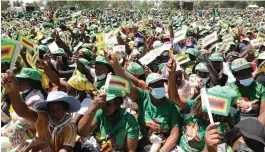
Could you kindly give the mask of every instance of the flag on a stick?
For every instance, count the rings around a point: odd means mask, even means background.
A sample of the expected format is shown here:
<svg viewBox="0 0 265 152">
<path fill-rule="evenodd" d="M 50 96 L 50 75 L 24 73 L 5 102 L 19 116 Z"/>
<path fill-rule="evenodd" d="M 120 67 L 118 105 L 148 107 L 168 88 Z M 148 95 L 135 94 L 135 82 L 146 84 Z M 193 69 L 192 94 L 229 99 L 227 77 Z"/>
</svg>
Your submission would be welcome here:
<svg viewBox="0 0 265 152">
<path fill-rule="evenodd" d="M 13 68 L 17 59 L 18 56 L 20 52 L 20 50 L 22 47 L 21 43 L 15 40 L 8 39 L 4 38 L 1 38 L 1 62 L 11 62 L 10 66 L 10 70 L 13 70 Z"/>
<path fill-rule="evenodd" d="M 231 99 L 228 98 L 224 96 L 210 93 L 206 93 L 208 94 L 208 98 L 211 110 L 211 112 L 215 114 L 220 115 L 228 116 L 228 114 L 230 110 Z M 206 111 L 206 107 L 204 106 L 203 105 L 203 110 Z"/>
<path fill-rule="evenodd" d="M 24 36 L 20 35 L 19 38 L 19 40 L 22 44 L 24 46 L 30 50 L 34 52 L 35 52 L 35 44 L 27 38 Z"/>
<path fill-rule="evenodd" d="M 107 87 L 104 89 L 107 89 L 107 92 L 113 94 L 119 94 L 126 93 L 130 93 L 130 82 L 127 80 L 123 78 L 118 76 L 112 75 L 109 74 L 107 78 L 105 87 Z"/>
</svg>

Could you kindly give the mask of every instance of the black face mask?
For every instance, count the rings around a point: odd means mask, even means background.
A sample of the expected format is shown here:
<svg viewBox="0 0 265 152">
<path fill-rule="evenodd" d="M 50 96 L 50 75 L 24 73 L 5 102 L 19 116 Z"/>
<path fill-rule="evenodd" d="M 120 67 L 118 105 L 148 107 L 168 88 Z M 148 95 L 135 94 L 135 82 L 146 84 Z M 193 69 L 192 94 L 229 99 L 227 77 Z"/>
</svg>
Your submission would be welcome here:
<svg viewBox="0 0 265 152">
<path fill-rule="evenodd" d="M 239 141 L 238 146 L 235 150 L 235 152 L 264 152 L 264 148 L 263 144 L 260 144 L 256 142 L 250 141 L 254 143 L 250 143 L 249 141 L 247 142 L 245 143 L 240 142 Z M 246 143 L 247 143 L 249 144 L 247 145 Z M 244 140 L 246 141 L 245 138 Z"/>
<path fill-rule="evenodd" d="M 248 147 L 245 143 L 240 142 L 239 141 L 238 146 L 234 151 L 235 152 L 255 152 L 253 150 Z"/>
</svg>

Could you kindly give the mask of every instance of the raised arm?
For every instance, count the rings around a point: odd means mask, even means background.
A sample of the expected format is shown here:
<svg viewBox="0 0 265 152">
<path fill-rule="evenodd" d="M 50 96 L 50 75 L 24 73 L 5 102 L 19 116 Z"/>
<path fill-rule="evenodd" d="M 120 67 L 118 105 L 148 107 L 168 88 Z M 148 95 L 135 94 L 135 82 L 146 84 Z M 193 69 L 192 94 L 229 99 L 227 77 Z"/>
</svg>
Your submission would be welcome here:
<svg viewBox="0 0 265 152">
<path fill-rule="evenodd" d="M 49 66 L 50 58 L 46 53 L 43 57 L 44 60 L 39 59 L 37 64 L 44 69 L 44 70 L 48 77 L 50 81 L 59 87 L 59 86 L 64 87 L 66 86 L 64 82 L 61 82 L 60 77 L 53 71 L 52 70 Z M 64 81 L 63 79 L 62 81 Z"/>
<path fill-rule="evenodd" d="M 186 108 L 186 99 L 180 96 L 179 97 L 178 91 L 176 85 L 175 73 L 176 69 L 176 61 L 172 59 L 171 58 L 167 64 L 168 72 L 169 72 L 169 76 L 168 89 L 169 97 L 178 107 L 182 109 L 182 110 Z"/>
<path fill-rule="evenodd" d="M 115 74 L 119 76 L 124 78 L 125 79 L 130 80 L 127 75 L 125 71 L 119 63 L 116 56 L 112 54 L 109 54 L 105 53 L 106 60 L 111 64 L 115 72 Z M 130 89 L 131 91 L 129 95 L 128 93 L 129 98 L 133 101 L 136 101 L 138 98 L 138 90 L 136 86 L 131 82 L 130 83 Z"/>
<path fill-rule="evenodd" d="M 214 68 L 213 68 L 211 64 L 208 60 L 203 62 L 208 69 L 210 74 L 211 80 L 211 82 L 214 86 L 217 85 L 218 78 L 218 74 Z"/>
<path fill-rule="evenodd" d="M 104 107 L 106 102 L 106 94 L 101 94 L 98 96 L 94 98 L 92 106 L 89 109 L 81 119 L 78 124 L 78 134 L 81 136 L 85 137 L 94 130 L 98 127 L 95 121 L 93 121 L 94 118 L 96 113 L 99 109 Z"/>
<path fill-rule="evenodd" d="M 265 125 L 265 99 L 261 99 L 260 112 L 258 118 L 259 121 L 264 125 Z M 264 92 L 263 94 L 265 94 Z"/>
<path fill-rule="evenodd" d="M 25 119 L 30 122 L 35 123 L 37 120 L 38 116 L 37 112 L 36 112 L 29 108 L 28 107 L 24 101 L 23 102 L 19 92 L 18 87 L 17 81 L 13 73 L 9 71 L 6 72 L 2 78 L 1 82 L 3 86 L 6 90 L 10 99 L 10 101 L 14 109 L 14 110 L 17 114 L 19 116 Z"/>
</svg>

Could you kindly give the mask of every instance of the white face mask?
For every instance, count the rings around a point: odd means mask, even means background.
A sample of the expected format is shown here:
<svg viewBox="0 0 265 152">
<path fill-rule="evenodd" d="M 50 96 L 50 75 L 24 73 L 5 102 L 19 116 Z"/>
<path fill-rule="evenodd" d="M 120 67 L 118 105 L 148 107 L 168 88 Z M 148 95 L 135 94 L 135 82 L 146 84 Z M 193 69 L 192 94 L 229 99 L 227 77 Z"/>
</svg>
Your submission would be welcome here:
<svg viewBox="0 0 265 152">
<path fill-rule="evenodd" d="M 160 99 L 163 98 L 166 92 L 164 87 L 160 87 L 162 88 L 152 88 L 152 93 L 151 91 L 152 96 L 156 99 Z"/>
<path fill-rule="evenodd" d="M 249 77 L 251 78 L 240 80 L 239 79 L 240 84 L 244 86 L 250 86 L 254 80 L 254 78 L 253 77 Z"/>
<path fill-rule="evenodd" d="M 106 74 L 103 74 L 99 76 L 96 76 L 97 80 L 104 80 L 102 79 L 106 78 Z"/>
</svg>

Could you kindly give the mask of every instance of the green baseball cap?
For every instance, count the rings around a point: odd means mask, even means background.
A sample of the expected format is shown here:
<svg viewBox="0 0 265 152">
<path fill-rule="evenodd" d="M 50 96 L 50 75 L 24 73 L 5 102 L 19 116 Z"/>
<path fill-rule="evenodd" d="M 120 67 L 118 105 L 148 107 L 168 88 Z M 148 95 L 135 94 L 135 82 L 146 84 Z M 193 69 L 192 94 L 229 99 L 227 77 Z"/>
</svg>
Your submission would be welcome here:
<svg viewBox="0 0 265 152">
<path fill-rule="evenodd" d="M 101 56 L 97 56 L 95 62 L 96 63 L 101 63 L 105 64 L 110 65 L 107 61 L 105 57 Z"/>
<path fill-rule="evenodd" d="M 49 49 L 48 48 L 46 45 L 39 45 L 38 48 L 38 50 L 41 50 L 45 52 L 45 53 L 48 52 Z"/>
<path fill-rule="evenodd" d="M 41 77 L 41 75 L 39 71 L 35 69 L 31 68 L 23 68 L 20 73 L 15 76 L 18 78 L 30 79 L 34 80 L 39 81 Z"/>
<path fill-rule="evenodd" d="M 59 54 L 64 54 L 66 52 L 61 48 L 59 48 L 55 51 L 50 53 L 54 55 Z"/>
<path fill-rule="evenodd" d="M 160 75 L 161 74 L 155 73 L 151 73 L 147 76 L 146 80 L 146 84 L 148 87 L 150 83 L 154 83 L 159 81 L 162 80 L 166 81 L 167 80 Z"/>
<path fill-rule="evenodd" d="M 195 70 L 196 71 L 205 72 L 209 72 L 208 68 L 202 63 L 200 63 L 196 65 Z"/>
<path fill-rule="evenodd" d="M 220 53 L 213 53 L 212 55 L 211 53 L 210 60 L 211 61 L 219 61 L 223 62 L 224 60 L 224 55 Z"/>
<path fill-rule="evenodd" d="M 144 74 L 144 70 L 142 66 L 141 67 L 138 63 L 132 62 L 130 62 L 128 66 L 126 68 L 127 71 L 134 75 L 138 75 L 139 76 Z"/>
<path fill-rule="evenodd" d="M 116 94 L 109 93 L 106 91 L 107 92 L 106 95 L 106 102 L 108 102 L 116 98 L 117 97 L 123 97 L 121 92 Z M 106 90 L 105 89 L 105 85 L 104 85 L 99 89 L 102 91 Z"/>
<path fill-rule="evenodd" d="M 208 92 L 213 94 L 217 94 L 220 95 L 225 96 L 231 99 L 236 99 L 238 95 L 236 91 L 232 88 L 228 86 L 224 86 L 222 87 L 219 85 L 213 87 L 208 89 Z"/>
<path fill-rule="evenodd" d="M 90 50 L 86 48 L 83 48 L 78 51 L 83 52 L 89 57 L 94 55 L 94 53 Z"/>
<path fill-rule="evenodd" d="M 188 48 L 185 52 L 186 54 L 190 54 L 195 56 L 196 57 L 200 56 L 200 52 L 197 50 L 193 48 Z"/>
<path fill-rule="evenodd" d="M 79 58 L 78 60 L 85 65 L 88 65 L 90 63 L 87 59 L 83 58 Z M 76 67 L 77 65 L 78 64 L 74 63 L 70 65 L 68 66 L 70 67 Z"/>
<path fill-rule="evenodd" d="M 250 68 L 250 64 L 248 63 L 246 59 L 242 58 L 237 58 L 239 59 L 235 59 L 231 64 L 231 70 L 235 72 L 249 68 Z"/>
<path fill-rule="evenodd" d="M 83 58 L 79 58 L 79 61 L 85 65 L 88 65 L 89 63 L 89 61 L 87 59 Z"/>
</svg>

